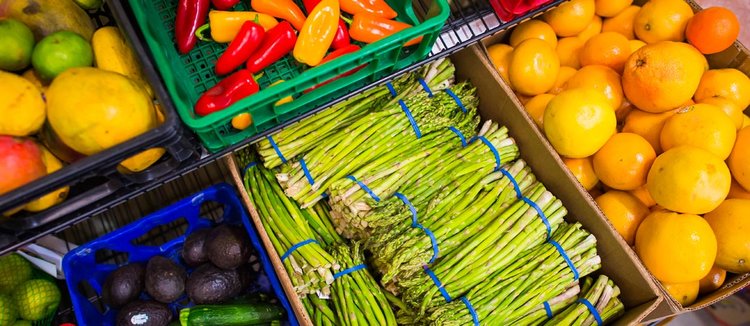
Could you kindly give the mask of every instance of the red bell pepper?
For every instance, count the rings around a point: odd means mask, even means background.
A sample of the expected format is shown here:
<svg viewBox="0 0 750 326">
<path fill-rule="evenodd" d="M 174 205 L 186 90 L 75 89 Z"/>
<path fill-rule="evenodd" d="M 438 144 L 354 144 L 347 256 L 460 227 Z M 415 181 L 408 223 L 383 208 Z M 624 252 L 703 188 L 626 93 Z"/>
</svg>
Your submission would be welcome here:
<svg viewBox="0 0 750 326">
<path fill-rule="evenodd" d="M 176 16 L 175 25 L 175 35 L 178 51 L 183 54 L 190 52 L 197 42 L 197 37 L 195 33 L 198 28 L 205 23 L 210 5 L 210 0 L 179 0 Z"/>
<path fill-rule="evenodd" d="M 240 2 L 240 0 L 212 0 L 212 3 L 215 8 L 219 10 L 228 10 L 235 6 L 236 4 Z"/>
<path fill-rule="evenodd" d="M 335 50 L 337 50 L 345 47 L 351 44 L 351 42 L 347 26 L 343 19 L 339 19 L 338 27 L 331 46 Z M 308 16 L 312 11 L 322 0 L 303 0 L 304 6 Z"/>
<path fill-rule="evenodd" d="M 215 68 L 216 73 L 219 75 L 227 74 L 239 67 L 249 58 L 262 42 L 265 32 L 263 27 L 251 21 L 245 21 L 236 36 L 230 43 L 227 48 L 218 59 Z"/>
<path fill-rule="evenodd" d="M 336 50 L 330 53 L 321 61 L 319 65 L 326 63 L 346 54 L 354 52 L 360 49 L 359 45 L 351 44 L 349 46 Z M 339 75 L 326 81 L 305 90 L 303 93 L 307 93 L 313 90 L 339 79 L 353 74 L 360 70 L 366 66 L 366 64 L 357 67 Z"/>
<path fill-rule="evenodd" d="M 236 102 L 259 91 L 259 86 L 255 80 L 252 73 L 246 69 L 242 69 L 230 75 L 205 92 L 198 100 L 195 106 L 195 111 L 197 115 L 204 116 L 224 109 Z"/>
<path fill-rule="evenodd" d="M 283 21 L 271 29 L 267 31 L 259 48 L 250 57 L 247 62 L 247 69 L 254 74 L 259 72 L 291 52 L 295 45 L 297 37 L 291 24 L 287 21 Z"/>
</svg>

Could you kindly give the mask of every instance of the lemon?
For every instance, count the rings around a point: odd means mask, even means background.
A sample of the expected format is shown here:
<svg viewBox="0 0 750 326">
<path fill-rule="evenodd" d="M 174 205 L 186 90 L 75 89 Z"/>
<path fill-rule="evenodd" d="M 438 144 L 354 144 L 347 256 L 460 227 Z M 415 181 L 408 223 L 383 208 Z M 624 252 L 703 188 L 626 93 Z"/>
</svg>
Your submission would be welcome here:
<svg viewBox="0 0 750 326">
<path fill-rule="evenodd" d="M 13 292 L 13 298 L 17 305 L 19 311 L 19 315 L 24 319 L 31 321 L 35 321 L 43 319 L 56 311 L 61 297 L 61 293 L 55 284 L 50 281 L 42 279 L 33 279 L 22 284 Z"/>
</svg>

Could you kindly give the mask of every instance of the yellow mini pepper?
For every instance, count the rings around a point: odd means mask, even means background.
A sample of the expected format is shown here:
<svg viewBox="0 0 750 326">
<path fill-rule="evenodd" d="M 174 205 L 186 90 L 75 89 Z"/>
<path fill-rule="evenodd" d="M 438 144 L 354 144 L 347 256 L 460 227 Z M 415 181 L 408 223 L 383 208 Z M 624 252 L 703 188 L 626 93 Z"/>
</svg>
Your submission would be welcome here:
<svg viewBox="0 0 750 326">
<path fill-rule="evenodd" d="M 266 31 L 278 24 L 278 21 L 273 17 L 266 14 L 250 11 L 225 11 L 213 10 L 209 12 L 209 22 L 212 40 L 219 43 L 227 43 L 232 41 L 245 21 L 252 21 L 263 27 Z"/>
<path fill-rule="evenodd" d="M 293 55 L 296 60 L 311 66 L 316 66 L 321 62 L 328 50 L 335 36 L 337 30 L 340 13 L 339 4 L 338 0 L 323 0 L 316 6 L 305 21 L 303 26 L 299 33 L 298 39 L 293 50 Z"/>
</svg>

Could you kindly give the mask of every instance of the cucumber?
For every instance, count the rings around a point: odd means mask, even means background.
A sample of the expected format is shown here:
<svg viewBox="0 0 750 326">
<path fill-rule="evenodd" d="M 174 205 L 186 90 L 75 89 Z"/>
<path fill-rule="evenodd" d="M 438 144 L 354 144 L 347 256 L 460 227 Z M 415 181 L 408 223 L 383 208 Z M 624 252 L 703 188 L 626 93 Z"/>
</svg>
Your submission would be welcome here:
<svg viewBox="0 0 750 326">
<path fill-rule="evenodd" d="M 213 325 L 232 326 L 236 326 L 266 324 L 279 319 L 284 315 L 284 310 L 279 306 L 270 304 L 258 303 L 256 304 L 211 305 L 201 305 L 183 309 L 180 312 L 180 322 L 182 326 L 209 326 Z"/>
</svg>

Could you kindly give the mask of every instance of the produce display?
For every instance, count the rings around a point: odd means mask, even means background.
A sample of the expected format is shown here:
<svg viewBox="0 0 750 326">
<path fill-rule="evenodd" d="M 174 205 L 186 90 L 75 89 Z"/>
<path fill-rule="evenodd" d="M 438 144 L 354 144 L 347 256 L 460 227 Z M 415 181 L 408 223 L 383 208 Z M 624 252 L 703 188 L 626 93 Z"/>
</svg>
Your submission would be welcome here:
<svg viewBox="0 0 750 326">
<path fill-rule="evenodd" d="M 139 60 L 117 27 L 108 26 L 95 29 L 88 15 L 71 0 L 50 0 L 35 4 L 34 10 L 25 9 L 27 1 L 5 1 L 0 19 L 0 82 L 3 86 L 0 92 L 0 173 L 0 195 L 54 172 L 88 155 L 92 155 L 131 139 L 159 125 L 163 118 L 153 101 L 153 92 L 143 76 Z M 156 162 L 164 153 L 164 148 L 151 148 L 120 162 L 120 167 L 127 173 L 140 172 Z M 66 200 L 69 188 L 63 187 L 22 206 L 2 213 L 6 217 L 20 210 L 39 212 Z M 102 1 L 79 1 L 83 5 L 100 5 Z"/>
<path fill-rule="evenodd" d="M 578 223 L 566 223 L 567 210 L 560 201 L 540 183 L 522 159 L 508 129 L 490 121 L 479 124 L 477 92 L 469 82 L 455 83 L 451 61 L 444 59 L 308 118 L 235 155 L 244 168 L 244 187 L 304 306 L 315 325 L 406 324 L 448 325 L 559 324 L 578 318 L 583 326 L 615 320 L 624 310 L 617 287 L 603 274 L 594 282 L 587 277 L 601 268 L 595 238 Z M 581 313 L 580 306 L 591 308 Z"/>
<path fill-rule="evenodd" d="M 56 283 L 49 278 L 41 278 L 37 276 L 40 272 L 36 271 L 29 261 L 17 254 L 11 254 L 0 257 L 0 325 L 19 325 L 23 323 L 44 322 L 50 323 L 56 312 L 61 299 L 61 294 Z"/>
<path fill-rule="evenodd" d="M 700 295 L 720 288 L 728 273 L 741 274 L 750 272 L 750 240 L 747 236 L 750 211 L 750 119 L 746 113 L 750 102 L 750 76 L 736 68 L 710 67 L 706 56 L 728 50 L 737 39 L 741 25 L 737 17 L 727 8 L 714 7 L 696 12 L 684 0 L 649 0 L 635 6 L 631 0 L 615 1 L 572 0 L 536 19 L 522 23 L 510 32 L 509 42 L 487 46 L 488 53 L 500 75 L 515 92 L 527 111 L 583 187 L 589 191 L 604 214 L 628 244 L 632 246 L 650 272 L 681 305 L 688 306 Z"/>
</svg>

